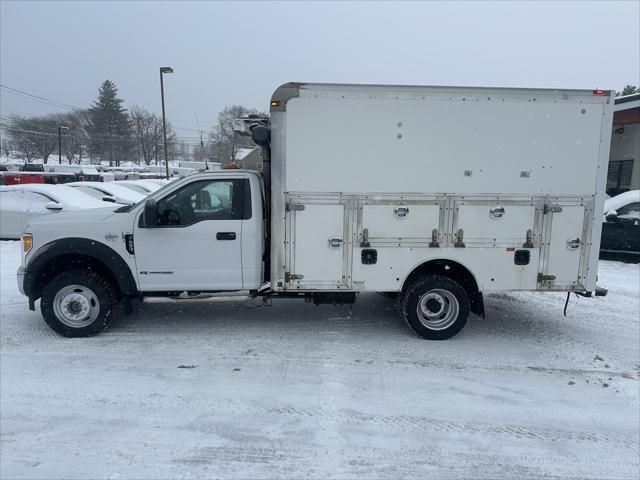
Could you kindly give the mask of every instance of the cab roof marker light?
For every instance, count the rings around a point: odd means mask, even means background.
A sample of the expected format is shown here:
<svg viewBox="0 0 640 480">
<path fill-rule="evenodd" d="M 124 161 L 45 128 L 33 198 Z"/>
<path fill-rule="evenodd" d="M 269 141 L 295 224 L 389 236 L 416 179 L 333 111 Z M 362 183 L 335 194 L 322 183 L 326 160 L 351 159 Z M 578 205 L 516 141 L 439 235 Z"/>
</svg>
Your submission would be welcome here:
<svg viewBox="0 0 640 480">
<path fill-rule="evenodd" d="M 594 95 L 603 95 L 605 94 L 605 90 L 599 89 L 595 89 L 593 92 Z"/>
</svg>

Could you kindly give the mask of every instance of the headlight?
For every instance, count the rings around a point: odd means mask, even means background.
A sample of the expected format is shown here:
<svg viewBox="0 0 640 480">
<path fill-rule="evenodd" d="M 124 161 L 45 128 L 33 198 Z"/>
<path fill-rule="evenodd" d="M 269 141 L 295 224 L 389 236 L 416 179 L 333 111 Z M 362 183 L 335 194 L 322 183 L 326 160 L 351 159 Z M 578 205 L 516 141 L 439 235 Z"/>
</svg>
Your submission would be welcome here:
<svg viewBox="0 0 640 480">
<path fill-rule="evenodd" d="M 22 241 L 23 251 L 24 253 L 28 253 L 31 249 L 33 244 L 33 239 L 31 234 L 23 234 L 22 237 Z"/>
</svg>

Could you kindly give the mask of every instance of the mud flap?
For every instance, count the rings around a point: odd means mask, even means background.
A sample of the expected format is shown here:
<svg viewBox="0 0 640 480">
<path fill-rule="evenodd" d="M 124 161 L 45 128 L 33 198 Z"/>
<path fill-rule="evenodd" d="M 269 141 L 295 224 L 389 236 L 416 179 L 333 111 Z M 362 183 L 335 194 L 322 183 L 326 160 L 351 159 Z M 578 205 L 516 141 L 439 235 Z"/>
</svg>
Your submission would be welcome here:
<svg viewBox="0 0 640 480">
<path fill-rule="evenodd" d="M 470 299 L 470 310 L 475 314 L 485 319 L 485 312 L 483 296 L 482 292 L 478 292 L 474 299 Z"/>
</svg>

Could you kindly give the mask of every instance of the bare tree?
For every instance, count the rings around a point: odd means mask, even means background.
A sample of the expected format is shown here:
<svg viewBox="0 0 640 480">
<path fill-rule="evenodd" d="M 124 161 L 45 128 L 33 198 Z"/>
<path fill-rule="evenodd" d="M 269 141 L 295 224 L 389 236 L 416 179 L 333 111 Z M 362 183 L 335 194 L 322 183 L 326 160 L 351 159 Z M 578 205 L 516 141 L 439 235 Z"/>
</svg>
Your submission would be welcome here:
<svg viewBox="0 0 640 480">
<path fill-rule="evenodd" d="M 1 144 L 0 147 L 3 155 L 5 155 L 8 161 L 9 156 L 11 153 L 13 147 L 10 141 L 5 139 L 3 139 Z"/>
<path fill-rule="evenodd" d="M 55 127 L 52 126 L 56 123 L 49 117 L 29 117 L 11 116 L 8 121 L 7 130 L 19 157 L 27 162 L 31 162 L 37 158 L 42 158 L 45 164 L 57 145 L 57 136 L 54 132 Z"/>
<path fill-rule="evenodd" d="M 139 106 L 133 106 L 129 112 L 129 116 L 133 131 L 134 141 L 141 157 L 145 164 L 150 164 L 155 158 L 157 146 L 163 143 L 162 119 L 158 115 L 154 114 Z M 175 141 L 175 136 L 172 132 L 171 125 L 167 121 L 167 137 L 168 149 L 171 149 Z"/>
<path fill-rule="evenodd" d="M 81 163 L 83 156 L 89 149 L 89 137 L 86 128 L 90 119 L 89 110 L 81 110 L 63 114 L 58 117 L 59 123 L 69 128 L 63 131 L 62 144 L 62 153 L 69 163 Z"/>
<path fill-rule="evenodd" d="M 40 158 L 42 158 L 44 163 L 46 164 L 49 158 L 58 147 L 58 142 L 56 136 L 57 130 L 59 123 L 57 115 L 45 115 L 47 116 L 33 117 L 32 120 L 35 130 L 45 133 L 53 133 L 53 135 L 40 135 L 34 136 L 34 140 L 36 143 L 36 150 Z"/>
<path fill-rule="evenodd" d="M 240 148 L 256 146 L 250 137 L 236 135 L 233 129 L 233 122 L 238 118 L 253 114 L 260 115 L 267 115 L 260 113 L 255 109 L 251 109 L 241 105 L 226 106 L 218 115 L 218 120 L 216 125 L 210 134 L 210 138 L 215 145 L 214 148 L 217 152 L 220 162 L 233 162 Z"/>
</svg>

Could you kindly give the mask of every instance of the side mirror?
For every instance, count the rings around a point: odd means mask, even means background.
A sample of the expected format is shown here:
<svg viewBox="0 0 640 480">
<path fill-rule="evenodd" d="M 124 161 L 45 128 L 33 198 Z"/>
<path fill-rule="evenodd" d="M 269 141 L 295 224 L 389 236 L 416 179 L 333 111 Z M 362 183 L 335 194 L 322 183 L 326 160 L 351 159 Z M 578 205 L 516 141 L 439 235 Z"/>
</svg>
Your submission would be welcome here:
<svg viewBox="0 0 640 480">
<path fill-rule="evenodd" d="M 63 205 L 59 203 L 53 201 L 48 203 L 45 206 L 46 209 L 52 211 L 59 211 L 63 210 Z"/>
<path fill-rule="evenodd" d="M 143 226 L 146 228 L 152 228 L 158 226 L 158 208 L 157 201 L 153 199 L 147 199 L 144 204 L 143 219 Z"/>
</svg>

